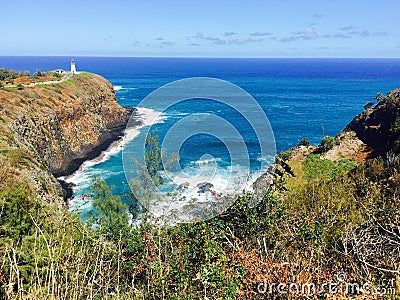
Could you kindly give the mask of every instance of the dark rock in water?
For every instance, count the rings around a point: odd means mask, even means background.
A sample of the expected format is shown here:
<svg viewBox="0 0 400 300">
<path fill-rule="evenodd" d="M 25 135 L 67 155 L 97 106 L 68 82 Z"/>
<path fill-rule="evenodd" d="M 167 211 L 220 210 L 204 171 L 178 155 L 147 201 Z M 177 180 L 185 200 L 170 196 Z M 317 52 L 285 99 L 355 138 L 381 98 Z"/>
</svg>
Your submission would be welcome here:
<svg viewBox="0 0 400 300">
<path fill-rule="evenodd" d="M 180 190 L 183 190 L 188 188 L 190 184 L 189 182 L 185 182 L 181 184 L 178 186 L 179 191 Z"/>
<path fill-rule="evenodd" d="M 214 187 L 213 186 L 213 184 L 206 182 L 201 183 L 197 184 L 198 189 L 198 193 L 204 193 L 210 191 L 210 188 Z"/>
<path fill-rule="evenodd" d="M 72 198 L 73 194 L 73 189 L 75 186 L 75 184 L 73 183 L 69 183 L 63 180 L 58 179 L 58 181 L 60 184 L 62 188 L 63 192 L 63 198 L 66 203 L 68 200 L 68 199 Z"/>
</svg>

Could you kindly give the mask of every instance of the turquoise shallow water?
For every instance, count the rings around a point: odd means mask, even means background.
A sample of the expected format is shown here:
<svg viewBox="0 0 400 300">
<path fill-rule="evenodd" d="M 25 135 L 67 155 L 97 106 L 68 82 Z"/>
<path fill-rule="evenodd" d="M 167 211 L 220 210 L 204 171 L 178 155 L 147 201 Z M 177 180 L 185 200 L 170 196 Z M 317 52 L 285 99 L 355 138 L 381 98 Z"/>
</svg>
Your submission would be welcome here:
<svg viewBox="0 0 400 300">
<path fill-rule="evenodd" d="M 113 83 L 119 103 L 126 106 L 137 106 L 148 94 L 162 86 L 175 80 L 191 77 L 202 76 L 224 79 L 241 87 L 256 99 L 268 118 L 274 132 L 277 152 L 295 146 L 304 136 L 314 144 L 318 144 L 324 135 L 334 136 L 348 124 L 354 116 L 362 112 L 364 102 L 371 100 L 379 92 L 385 93 L 400 86 L 400 59 L 190 59 L 160 58 L 101 58 L 79 57 L 75 59 L 78 70 L 85 70 L 101 74 Z M 196 99 L 174 106 L 163 112 L 162 118 L 152 127 L 162 139 L 175 123 L 194 114 L 204 113 L 218 116 L 233 124 L 245 141 L 249 155 L 251 171 L 257 171 L 261 166 L 261 162 L 270 160 L 272 157 L 262 157 L 259 144 L 250 124 L 238 114 L 224 105 L 202 99 Z M 180 150 L 180 166 L 195 176 L 201 164 L 213 164 L 221 174 L 214 178 L 216 186 L 227 173 L 231 163 L 227 147 L 216 138 L 211 136 L 198 134 L 184 142 Z M 75 200 L 88 191 L 92 176 L 98 175 L 114 186 L 114 192 L 123 196 L 129 192 L 122 164 L 122 152 L 115 148 L 99 163 L 88 165 L 71 178 L 77 185 L 75 192 Z M 19 70 L 54 69 L 61 67 L 68 68 L 69 58 L 48 58 L 0 57 L 0 66 Z M 135 147 L 136 137 L 126 147 Z M 215 160 L 208 161 L 205 155 L 211 155 Z M 147 107 L 152 110 L 157 107 Z M 148 128 L 141 128 L 142 132 Z"/>
</svg>

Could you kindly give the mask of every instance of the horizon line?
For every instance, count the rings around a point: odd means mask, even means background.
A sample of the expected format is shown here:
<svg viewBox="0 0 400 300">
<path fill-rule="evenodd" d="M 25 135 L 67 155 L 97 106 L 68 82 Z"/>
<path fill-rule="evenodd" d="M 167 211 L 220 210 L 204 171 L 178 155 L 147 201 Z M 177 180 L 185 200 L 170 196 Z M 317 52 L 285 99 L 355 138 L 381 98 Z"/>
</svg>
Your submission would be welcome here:
<svg viewBox="0 0 400 300">
<path fill-rule="evenodd" d="M 86 57 L 109 58 L 178 58 L 187 59 L 185 58 L 198 59 L 400 59 L 400 57 L 358 57 L 354 56 L 348 57 L 306 57 L 308 56 L 302 57 L 278 57 L 280 56 L 274 57 L 248 57 L 242 56 L 234 57 L 212 56 L 152 56 L 119 56 L 109 55 L 111 56 L 105 55 L 0 55 L 0 57 Z"/>
</svg>

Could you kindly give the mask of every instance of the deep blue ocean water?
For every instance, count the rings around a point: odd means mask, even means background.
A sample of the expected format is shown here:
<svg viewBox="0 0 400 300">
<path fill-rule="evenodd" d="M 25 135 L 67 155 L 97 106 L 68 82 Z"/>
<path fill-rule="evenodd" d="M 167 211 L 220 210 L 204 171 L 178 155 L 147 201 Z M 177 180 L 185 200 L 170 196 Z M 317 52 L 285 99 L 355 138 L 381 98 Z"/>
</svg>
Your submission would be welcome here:
<svg viewBox="0 0 400 300">
<path fill-rule="evenodd" d="M 297 144 L 304 136 L 314 144 L 318 144 L 325 135 L 335 136 L 342 129 L 358 114 L 363 111 L 363 104 L 368 101 L 374 101 L 374 96 L 379 92 L 385 93 L 400 86 L 400 59 L 220 59 L 186 58 L 121 58 L 75 57 L 77 69 L 100 74 L 114 84 L 119 104 L 126 106 L 135 106 L 150 93 L 160 87 L 175 80 L 191 77 L 212 77 L 226 80 L 241 87 L 254 97 L 263 109 L 271 124 L 275 137 L 277 152 L 287 149 Z M 260 150 L 256 143 L 251 143 L 251 128 L 227 109 L 215 102 L 199 101 L 174 107 L 164 113 L 162 122 L 154 126 L 161 138 L 176 121 L 188 115 L 201 112 L 216 114 L 234 123 L 243 137 L 249 136 L 248 148 L 252 171 L 260 167 Z M 115 152 L 105 161 L 92 165 L 79 173 L 74 179 L 78 185 L 75 192 L 77 198 L 88 189 L 92 175 L 99 175 L 109 183 L 115 186 L 114 191 L 122 195 L 129 191 L 123 171 L 120 152 Z M 208 152 L 219 159 L 218 164 L 223 168 L 230 164 L 229 154 L 223 144 L 211 137 L 199 135 L 185 143 L 180 154 L 182 167 L 192 165 Z M 20 71 L 28 70 L 32 73 L 38 69 L 45 70 L 61 68 L 68 69 L 71 57 L 0 57 L 0 67 L 11 68 Z"/>
</svg>

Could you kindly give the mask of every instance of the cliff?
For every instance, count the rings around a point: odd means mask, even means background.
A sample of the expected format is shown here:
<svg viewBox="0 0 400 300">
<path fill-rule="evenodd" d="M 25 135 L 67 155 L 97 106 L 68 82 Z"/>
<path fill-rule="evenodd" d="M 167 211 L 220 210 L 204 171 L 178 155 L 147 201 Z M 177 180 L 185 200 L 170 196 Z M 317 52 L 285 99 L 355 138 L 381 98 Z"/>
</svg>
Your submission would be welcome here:
<svg viewBox="0 0 400 300">
<path fill-rule="evenodd" d="M 392 91 L 386 96 L 382 96 L 378 98 L 379 102 L 372 108 L 367 109 L 361 114 L 354 118 L 352 122 L 346 127 L 346 131 L 354 131 L 359 139 L 372 149 L 372 155 L 376 156 L 384 154 L 389 151 L 398 152 L 400 151 L 400 89 Z"/>
<path fill-rule="evenodd" d="M 302 176 L 301 166 L 309 154 L 315 154 L 320 155 L 321 159 L 325 159 L 336 163 L 347 160 L 353 160 L 359 164 L 363 164 L 368 160 L 375 157 L 385 156 L 389 152 L 400 153 L 400 89 L 396 89 L 388 93 L 386 96 L 380 95 L 377 104 L 357 116 L 334 138 L 325 138 L 319 146 L 305 145 L 298 145 L 288 150 L 277 155 L 275 164 L 271 165 L 267 172 L 260 177 L 255 183 L 255 190 L 261 190 L 269 189 L 273 191 L 285 189 L 287 188 L 285 184 L 289 177 L 296 177 L 298 178 Z"/>
<path fill-rule="evenodd" d="M 99 75 L 87 73 L 81 73 L 61 83 L 30 86 L 5 88 L 0 90 L 0 162 L 9 170 L 8 175 L 3 175 L 6 181 L 24 180 L 40 197 L 52 202 L 62 203 L 62 192 L 60 183 L 54 177 L 70 174 L 76 170 L 84 160 L 94 158 L 112 142 L 120 137 L 134 109 L 121 107 L 118 103 L 111 83 Z"/>
</svg>

